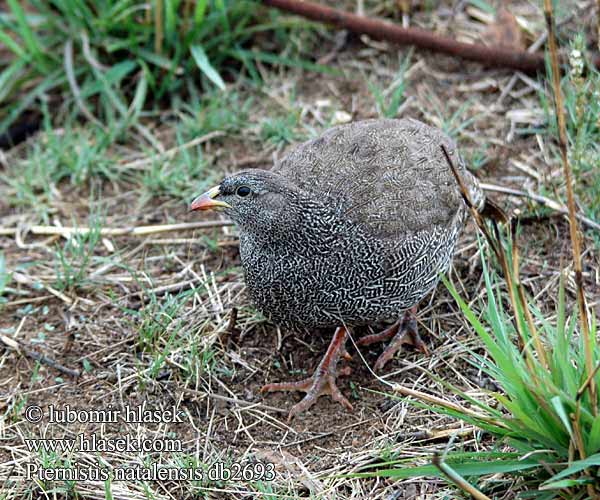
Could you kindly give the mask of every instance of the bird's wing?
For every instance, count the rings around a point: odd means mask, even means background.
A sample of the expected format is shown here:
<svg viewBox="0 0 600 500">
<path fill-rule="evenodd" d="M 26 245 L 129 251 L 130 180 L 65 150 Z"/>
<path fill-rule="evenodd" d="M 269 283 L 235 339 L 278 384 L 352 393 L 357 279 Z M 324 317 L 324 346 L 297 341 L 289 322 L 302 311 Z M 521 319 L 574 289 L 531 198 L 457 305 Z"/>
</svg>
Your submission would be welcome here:
<svg viewBox="0 0 600 500">
<path fill-rule="evenodd" d="M 273 170 L 284 176 L 302 189 L 321 197 L 328 197 L 347 217 L 369 228 L 380 237 L 396 237 L 400 234 L 413 233 L 435 226 L 449 226 L 462 205 L 460 190 L 441 149 L 441 144 L 445 145 L 454 163 L 478 204 L 484 199 L 476 180 L 467 170 L 457 151 L 456 144 L 444 132 L 412 119 L 381 119 L 358 122 L 332 128 L 319 137 L 299 145 L 275 165 Z"/>
</svg>

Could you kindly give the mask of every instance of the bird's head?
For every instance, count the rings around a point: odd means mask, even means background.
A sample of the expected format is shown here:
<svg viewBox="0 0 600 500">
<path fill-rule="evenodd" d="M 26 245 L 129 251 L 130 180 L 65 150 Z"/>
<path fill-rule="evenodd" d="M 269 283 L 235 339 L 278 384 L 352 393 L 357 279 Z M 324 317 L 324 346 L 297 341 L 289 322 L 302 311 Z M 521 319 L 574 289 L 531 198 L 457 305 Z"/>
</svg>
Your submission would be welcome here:
<svg viewBox="0 0 600 500">
<path fill-rule="evenodd" d="M 227 215 L 243 230 L 252 230 L 259 227 L 261 231 L 270 231 L 289 221 L 292 215 L 290 210 L 298 196 L 298 189 L 281 176 L 273 172 L 257 169 L 240 172 L 225 178 L 221 183 L 194 199 L 190 206 L 191 210 L 215 210 L 222 211 Z"/>
</svg>

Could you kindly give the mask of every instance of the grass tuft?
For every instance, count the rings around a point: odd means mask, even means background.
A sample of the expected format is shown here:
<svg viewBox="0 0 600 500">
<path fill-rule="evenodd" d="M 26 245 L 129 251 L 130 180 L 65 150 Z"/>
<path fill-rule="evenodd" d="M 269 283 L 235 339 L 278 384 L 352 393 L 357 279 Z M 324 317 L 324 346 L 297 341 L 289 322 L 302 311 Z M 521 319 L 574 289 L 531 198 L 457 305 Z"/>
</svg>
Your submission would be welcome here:
<svg viewBox="0 0 600 500">
<path fill-rule="evenodd" d="M 239 73 L 247 73 L 256 84 L 261 81 L 254 59 L 258 57 L 271 64 L 288 64 L 309 67 L 312 63 L 296 56 L 298 52 L 289 33 L 306 31 L 310 23 L 296 20 L 286 23 L 276 11 L 267 11 L 256 1 L 213 0 L 136 3 L 129 0 L 111 0 L 93 1 L 57 0 L 50 3 L 43 0 L 31 0 L 25 8 L 21 2 L 10 0 L 7 14 L 0 17 L 0 41 L 13 56 L 0 62 L 0 135 L 27 110 L 35 110 L 49 95 L 54 108 L 82 114 L 90 121 L 109 130 L 124 130 L 133 125 L 138 127 L 141 113 L 201 89 L 225 91 L 227 81 L 236 80 Z M 265 32 L 273 32 L 277 42 L 284 46 L 270 46 L 271 51 L 286 50 L 285 56 L 277 56 L 266 51 L 251 52 L 245 49 L 258 35 Z"/>
<path fill-rule="evenodd" d="M 406 74 L 412 59 L 413 51 L 411 48 L 401 63 L 396 76 L 391 84 L 384 90 L 374 83 L 368 82 L 369 89 L 375 101 L 376 109 L 380 117 L 385 118 L 397 118 L 402 104 L 405 102 L 405 93 L 407 85 Z"/>
<path fill-rule="evenodd" d="M 510 274 L 503 279 L 490 269 L 485 249 L 481 246 L 485 287 L 485 302 L 478 308 L 470 306 L 448 280 L 443 279 L 465 318 L 484 346 L 484 354 L 472 350 L 470 362 L 496 382 L 501 390 L 488 394 L 489 401 L 471 398 L 456 387 L 450 386 L 454 392 L 467 400 L 477 411 L 462 412 L 460 408 L 419 402 L 418 405 L 461 420 L 499 438 L 494 456 L 472 456 L 450 451 L 445 460 L 460 476 L 477 477 L 499 472 L 520 477 L 531 498 L 554 498 L 546 495 L 549 489 L 559 498 L 584 498 L 589 488 L 600 491 L 600 481 L 593 472 L 593 467 L 600 466 L 600 417 L 596 412 L 598 397 L 589 391 L 590 380 L 600 382 L 597 368 L 590 378 L 587 371 L 585 339 L 577 325 L 577 308 L 568 311 L 564 283 L 561 279 L 554 321 L 549 320 L 536 306 L 519 291 L 520 282 L 512 270 L 518 268 L 518 258 L 509 236 L 504 234 L 502 247 Z M 394 466 L 371 474 L 402 478 L 442 473 L 431 466 L 407 468 L 407 462 L 392 461 Z M 600 365 L 600 345 L 594 342 L 589 345 L 596 368 Z M 591 326 L 591 337 L 596 339 L 597 327 L 595 319 Z M 533 328 L 526 316 L 531 314 L 538 326 Z M 505 285 L 515 301 L 506 300 Z"/>
<path fill-rule="evenodd" d="M 101 239 L 101 225 L 99 217 L 90 218 L 89 231 L 84 233 L 75 233 L 69 237 L 62 246 L 56 244 L 55 251 L 55 272 L 56 276 L 54 285 L 58 290 L 70 292 L 86 284 L 89 269 L 93 262 L 92 262 L 96 248 Z"/>
</svg>

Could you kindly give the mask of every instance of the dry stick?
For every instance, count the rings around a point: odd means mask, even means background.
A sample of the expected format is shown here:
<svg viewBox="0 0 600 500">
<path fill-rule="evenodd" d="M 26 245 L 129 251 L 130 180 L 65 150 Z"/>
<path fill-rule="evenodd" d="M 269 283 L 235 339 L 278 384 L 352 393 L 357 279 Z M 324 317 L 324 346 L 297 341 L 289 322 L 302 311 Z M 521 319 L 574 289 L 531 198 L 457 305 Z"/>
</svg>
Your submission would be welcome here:
<svg viewBox="0 0 600 500">
<path fill-rule="evenodd" d="M 569 215 L 569 211 L 568 208 L 551 199 L 535 193 L 531 193 L 501 186 L 484 183 L 480 183 L 481 188 L 486 191 L 495 192 L 512 196 L 528 198 L 551 209 L 564 215 Z M 593 229 L 600 230 L 600 223 L 588 218 L 578 212 L 575 217 L 585 225 Z"/>
<path fill-rule="evenodd" d="M 567 134 L 563 102 L 560 84 L 560 78 L 558 54 L 553 13 L 552 0 L 544 0 L 545 15 L 548 33 L 548 38 L 552 72 L 552 78 L 554 94 L 554 101 L 558 124 L 559 138 L 559 144 L 564 170 L 567 194 L 567 203 L 569 214 L 569 223 L 576 283 L 580 322 L 584 341 L 586 368 L 587 375 L 591 374 L 594 369 L 586 301 L 583 285 L 581 250 L 581 244 L 577 225 L 572 176 L 567 153 Z M 589 391 L 593 414 L 597 416 L 597 396 L 595 379 L 591 379 L 589 386 Z"/>
<path fill-rule="evenodd" d="M 158 160 L 167 160 L 172 158 L 182 151 L 196 146 L 225 135 L 224 131 L 216 130 L 199 137 L 197 137 L 186 143 L 162 152 L 157 155 L 136 160 L 120 165 L 119 168 L 124 169 L 142 169 Z"/>
<path fill-rule="evenodd" d="M 593 375 L 594 371 L 592 354 L 590 342 L 590 335 L 585 295 L 583 287 L 582 264 L 580 242 L 577 223 L 570 164 L 568 158 L 566 125 L 560 85 L 560 80 L 558 56 L 558 49 L 556 39 L 552 0 L 544 0 L 545 17 L 547 26 L 553 85 L 555 110 L 557 117 L 559 137 L 559 146 L 562 159 L 567 191 L 567 200 L 569 212 L 569 223 L 576 282 L 577 286 L 577 300 L 579 308 L 579 318 L 583 336 L 586 367 L 586 373 L 590 379 L 588 388 L 593 415 L 597 416 L 597 399 L 596 384 Z M 576 445 L 581 459 L 586 459 L 586 453 L 581 431 L 578 424 L 581 410 L 581 400 L 578 399 L 576 413 L 572 421 Z M 587 488 L 588 494 L 595 499 L 599 497 L 594 485 L 590 484 Z"/>
<path fill-rule="evenodd" d="M 11 349 L 28 357 L 57 370 L 66 375 L 77 378 L 81 375 L 80 371 L 65 367 L 56 361 L 45 355 L 41 354 L 26 347 L 16 340 L 4 335 L 0 335 L 0 340 L 6 347 Z"/>
<path fill-rule="evenodd" d="M 34 290 L 38 289 L 37 288 L 37 284 L 31 277 L 20 272 L 15 271 L 12 275 L 12 279 L 17 283 L 25 285 Z M 47 284 L 42 283 L 41 286 L 47 291 L 54 296 L 58 298 L 64 302 L 69 306 L 73 304 L 73 299 L 58 290 Z"/>
<path fill-rule="evenodd" d="M 488 66 L 510 68 L 529 73 L 545 70 L 545 61 L 543 53 L 531 53 L 523 51 L 516 51 L 504 48 L 459 42 L 449 37 L 437 35 L 428 31 L 416 28 L 402 28 L 391 23 L 362 16 L 338 10 L 309 1 L 287 0 L 263 0 L 263 4 L 296 14 L 315 21 L 332 24 L 341 29 L 346 29 L 355 33 L 367 35 L 374 39 L 387 41 L 403 45 L 410 45 L 482 63 Z M 600 67 L 600 54 L 594 60 L 595 67 Z"/>
<path fill-rule="evenodd" d="M 12 307 L 24 304 L 35 303 L 42 302 L 52 297 L 54 295 L 42 295 L 44 296 L 20 299 L 8 302 L 2 304 L 4 308 Z"/>
<path fill-rule="evenodd" d="M 163 0 L 156 0 L 154 12 L 155 30 L 155 52 L 160 56 L 162 52 L 163 34 L 163 21 L 162 17 L 163 9 Z"/>
<path fill-rule="evenodd" d="M 487 496 L 474 487 L 458 474 L 448 465 L 443 460 L 437 452 L 433 458 L 433 464 L 457 486 L 464 491 L 471 495 L 476 500 L 491 500 L 491 498 Z"/>
<path fill-rule="evenodd" d="M 228 402 L 234 404 L 248 407 L 248 406 L 261 408 L 280 413 L 288 413 L 288 410 L 276 407 L 254 402 L 241 400 L 236 398 L 228 397 L 223 395 L 210 393 L 206 393 L 205 395 L 210 398 Z M 199 393 L 199 391 L 189 390 L 191 389 L 185 389 L 185 392 Z"/>
<path fill-rule="evenodd" d="M 600 0 L 597 0 L 597 30 L 598 46 L 599 51 L 600 49 Z"/>
<path fill-rule="evenodd" d="M 578 390 L 576 394 L 576 400 L 579 400 L 585 392 L 586 392 L 587 388 L 596 375 L 600 369 L 600 363 L 598 363 L 595 368 L 594 371 L 590 374 L 586 380 Z"/>
<path fill-rule="evenodd" d="M 513 278 L 501 242 L 498 225 L 494 222 L 494 226 L 495 236 L 492 236 L 487 226 L 479 213 L 473 204 L 468 191 L 461 177 L 453 163 L 445 146 L 441 145 L 442 151 L 460 189 L 462 197 L 469 208 L 478 226 L 481 230 L 501 265 L 507 284 L 508 292 L 512 307 L 515 313 L 515 324 L 518 332 L 520 341 L 526 339 L 518 313 L 519 311 Z M 532 334 L 536 350 L 539 359 L 546 367 L 548 366 L 545 351 L 536 331 L 533 329 Z M 535 376 L 534 363 L 533 357 L 529 350 L 525 350 L 525 360 L 529 367 L 532 374 Z M 523 310 L 527 307 L 526 303 L 522 303 Z"/>
<path fill-rule="evenodd" d="M 430 403 L 464 414 L 506 429 L 507 427 L 505 423 L 496 419 L 451 402 L 430 394 L 429 394 L 394 383 L 391 386 L 392 390 L 401 394 L 404 396 L 409 396 Z"/>
<path fill-rule="evenodd" d="M 511 249 L 512 253 L 513 272 L 512 276 L 515 287 L 517 291 L 517 296 L 521 305 L 522 311 L 530 332 L 534 340 L 536 350 L 541 361 L 545 368 L 548 369 L 548 364 L 546 355 L 546 351 L 540 339 L 531 314 L 522 285 L 520 277 L 520 256 L 517 241 L 517 235 L 516 233 L 517 227 L 516 223 L 510 226 L 512 245 Z M 518 316 L 518 310 L 515 308 L 515 316 Z M 515 320 L 518 322 L 520 318 L 516 317 Z"/>
<path fill-rule="evenodd" d="M 219 337 L 219 341 L 224 349 L 230 340 L 233 335 L 236 331 L 236 327 L 238 315 L 238 310 L 236 307 L 232 307 L 230 311 L 230 315 L 229 320 L 225 329 Z"/>
<path fill-rule="evenodd" d="M 100 228 L 98 233 L 102 236 L 142 236 L 166 232 L 183 231 L 231 226 L 233 223 L 230 221 L 200 221 L 198 222 L 159 225 L 139 226 L 115 228 Z M 81 235 L 87 234 L 95 230 L 88 227 L 68 227 L 46 226 L 35 225 L 27 228 L 30 233 L 38 235 L 59 235 L 68 238 L 76 234 Z M 18 228 L 14 227 L 10 228 L 0 227 L 0 236 L 13 236 L 17 234 Z"/>
</svg>

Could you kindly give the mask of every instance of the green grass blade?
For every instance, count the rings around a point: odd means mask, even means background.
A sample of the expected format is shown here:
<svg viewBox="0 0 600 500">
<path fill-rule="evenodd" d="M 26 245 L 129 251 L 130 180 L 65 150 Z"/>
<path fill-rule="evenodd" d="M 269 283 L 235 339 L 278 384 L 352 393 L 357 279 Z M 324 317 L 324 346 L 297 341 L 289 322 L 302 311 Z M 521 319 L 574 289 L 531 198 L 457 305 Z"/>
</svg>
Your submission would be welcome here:
<svg viewBox="0 0 600 500">
<path fill-rule="evenodd" d="M 24 10 L 16 0 L 7 0 L 7 2 L 16 19 L 19 29 L 19 33 L 22 38 L 27 49 L 40 64 L 42 64 L 45 71 L 47 68 L 45 62 L 44 54 L 41 48 L 42 46 L 37 37 L 31 29 Z"/>
<path fill-rule="evenodd" d="M 566 479 L 562 480 L 546 483 L 539 487 L 540 490 L 559 490 L 569 488 L 576 486 L 582 486 L 593 483 L 593 479 Z"/>
<path fill-rule="evenodd" d="M 176 35 L 176 24 L 178 15 L 177 11 L 179 4 L 179 0 L 165 0 L 164 4 L 165 22 L 165 33 L 166 41 L 169 46 L 175 41 Z"/>
<path fill-rule="evenodd" d="M 16 57 L 24 61 L 28 61 L 30 57 L 25 50 L 22 49 L 5 30 L 0 29 L 0 43 L 4 44 L 6 47 L 14 53 Z"/>
<path fill-rule="evenodd" d="M 4 101 L 13 88 L 15 84 L 19 79 L 19 75 L 26 65 L 25 61 L 21 59 L 17 59 L 5 69 L 0 74 L 0 103 Z"/>
<path fill-rule="evenodd" d="M 480 476 L 492 474 L 512 473 L 539 468 L 540 466 L 537 462 L 516 460 L 502 460 L 487 462 L 471 462 L 461 463 L 447 458 L 447 463 L 451 465 L 456 472 L 464 476 Z M 404 479 L 416 477 L 431 476 L 441 477 L 441 473 L 438 468 L 433 465 L 383 470 L 349 475 L 349 477 L 387 477 L 397 479 Z"/>
<path fill-rule="evenodd" d="M 200 26 L 203 22 L 205 16 L 207 4 L 208 4 L 208 0 L 197 0 L 194 13 L 194 22 L 195 26 Z"/>
<path fill-rule="evenodd" d="M 148 88 L 148 80 L 145 71 L 141 71 L 139 77 L 139 78 L 134 97 L 131 103 L 128 111 L 128 115 L 130 116 L 132 121 L 135 121 L 141 113 L 143 109 L 146 100 Z"/>
<path fill-rule="evenodd" d="M 596 453 L 600 450 L 600 415 L 595 417 L 591 428 L 590 432 L 586 441 L 586 451 L 591 454 Z"/>
<path fill-rule="evenodd" d="M 551 403 L 558 415 L 561 421 L 565 428 L 571 436 L 573 432 L 571 424 L 560 397 L 556 396 L 551 399 Z"/>
<path fill-rule="evenodd" d="M 271 64 L 278 64 L 290 67 L 295 67 L 310 71 L 319 72 L 339 76 L 343 75 L 339 70 L 323 65 L 300 59 L 287 57 L 265 52 L 244 50 L 245 49 L 238 49 L 236 50 L 230 51 L 231 55 L 241 60 L 246 56 L 264 62 Z"/>
<path fill-rule="evenodd" d="M 199 69 L 203 72 L 205 76 L 215 84 L 220 90 L 225 90 L 225 84 L 218 72 L 215 69 L 210 62 L 204 49 L 199 45 L 193 45 L 190 50 L 195 62 Z"/>
<path fill-rule="evenodd" d="M 600 454 L 595 454 L 582 460 L 578 460 L 568 467 L 550 478 L 547 482 L 554 482 L 566 478 L 571 475 L 578 473 L 588 468 L 596 466 L 600 466 Z"/>
</svg>

